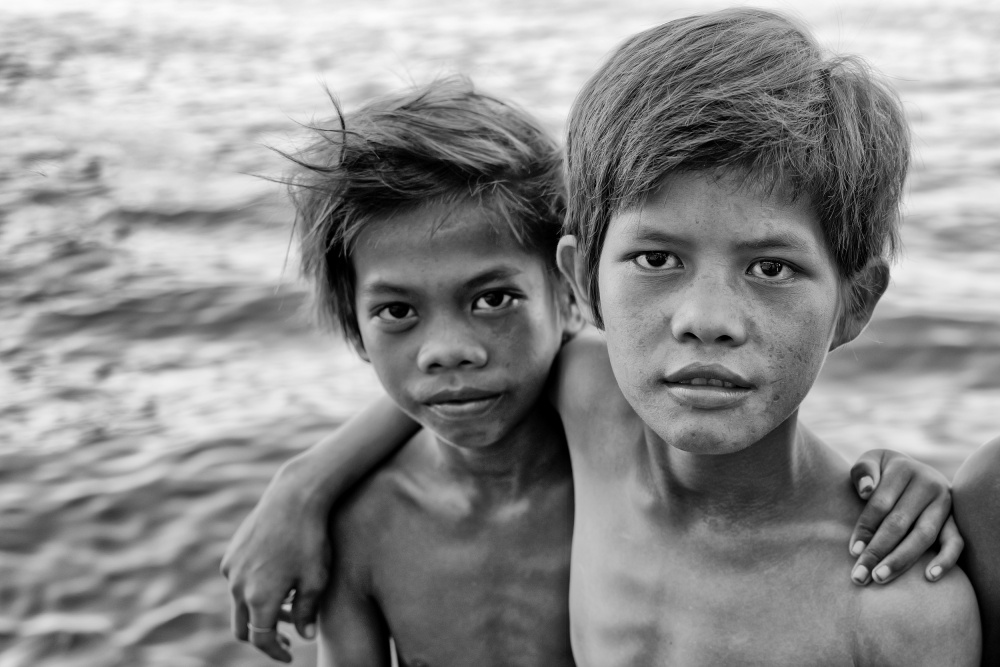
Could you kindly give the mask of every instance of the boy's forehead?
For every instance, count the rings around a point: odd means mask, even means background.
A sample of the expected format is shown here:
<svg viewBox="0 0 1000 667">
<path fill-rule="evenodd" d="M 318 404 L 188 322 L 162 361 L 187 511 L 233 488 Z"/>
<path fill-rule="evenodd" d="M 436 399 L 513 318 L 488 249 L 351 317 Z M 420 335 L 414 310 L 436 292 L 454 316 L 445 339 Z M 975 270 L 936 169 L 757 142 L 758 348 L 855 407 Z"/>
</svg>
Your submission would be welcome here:
<svg viewBox="0 0 1000 667">
<path fill-rule="evenodd" d="M 807 193 L 794 186 L 779 174 L 762 172 L 736 168 L 714 169 L 716 170 L 684 171 L 672 173 L 662 177 L 648 194 L 642 200 L 641 205 L 649 203 L 661 203 L 686 185 L 695 182 L 709 186 L 713 194 L 719 198 L 733 202 L 751 200 L 765 206 L 781 206 L 800 205 L 812 211 L 812 203 Z"/>
<path fill-rule="evenodd" d="M 826 251 L 826 242 L 817 213 L 807 195 L 798 195 L 779 182 L 766 182 L 741 173 L 683 172 L 666 176 L 640 204 L 613 214 L 607 240 L 638 237 L 651 234 L 669 235 L 674 232 L 685 235 L 686 239 L 740 245 L 755 244 L 762 245 L 765 240 L 782 242 L 775 245 L 812 246 Z"/>
<path fill-rule="evenodd" d="M 483 206 L 468 200 L 461 200 L 455 202 L 439 201 L 422 204 L 370 218 L 358 232 L 354 244 L 356 248 L 365 245 L 375 246 L 401 239 L 406 242 L 420 244 L 451 240 L 457 237 L 471 243 L 480 237 L 502 245 L 510 233 Z"/>
<path fill-rule="evenodd" d="M 505 223 L 474 203 L 426 205 L 373 220 L 359 233 L 351 249 L 351 260 L 358 275 L 359 287 L 370 281 L 403 285 L 428 279 L 437 284 L 461 284 L 488 274 L 497 278 L 539 268 L 544 271 L 546 263 L 541 253 L 525 249 L 518 241 Z"/>
</svg>

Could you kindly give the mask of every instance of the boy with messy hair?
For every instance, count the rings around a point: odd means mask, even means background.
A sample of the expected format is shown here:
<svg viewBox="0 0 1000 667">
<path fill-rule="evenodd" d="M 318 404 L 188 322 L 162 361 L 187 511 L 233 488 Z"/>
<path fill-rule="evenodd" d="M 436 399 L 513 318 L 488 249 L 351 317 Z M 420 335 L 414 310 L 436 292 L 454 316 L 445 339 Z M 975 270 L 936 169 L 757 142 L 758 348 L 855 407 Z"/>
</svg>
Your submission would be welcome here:
<svg viewBox="0 0 1000 667">
<path fill-rule="evenodd" d="M 853 556 L 869 554 L 850 529 L 862 506 L 852 492 L 846 464 L 796 422 L 797 410 L 829 350 L 854 338 L 865 325 L 887 281 L 886 263 L 906 160 L 906 133 L 897 101 L 862 68 L 823 59 L 807 34 L 775 14 L 737 10 L 669 23 L 627 41 L 580 94 L 569 125 L 570 216 L 557 258 L 581 305 L 605 335 L 581 334 L 563 346 L 549 381 L 549 395 L 565 427 L 575 481 L 575 516 L 569 599 L 574 654 L 579 664 L 969 664 L 978 650 L 972 594 L 961 572 L 945 573 L 957 556 L 955 544 L 924 565 L 927 578 L 943 582 L 933 589 L 917 575 L 902 572 L 938 533 L 948 501 L 925 511 L 928 482 L 889 484 L 914 473 L 872 469 L 867 484 L 905 527 L 917 521 L 895 560 L 874 568 L 876 581 L 901 580 L 882 592 L 852 585 L 845 575 Z M 325 514 L 332 487 L 343 488 L 393 442 L 409 434 L 400 416 L 380 406 L 366 416 L 369 433 L 356 421 L 279 479 L 237 537 L 223 567 L 232 576 L 237 637 L 249 617 L 253 639 L 274 636 L 275 611 L 267 609 L 266 577 L 247 577 L 248 570 L 296 571 L 295 589 L 315 589 L 317 566 L 297 568 L 301 554 L 316 555 L 310 544 L 285 545 L 292 567 L 273 564 L 274 522 L 289 507 L 307 517 Z M 396 560 L 384 555 L 400 545 L 382 541 L 395 514 L 360 514 L 378 538 L 356 537 L 362 527 L 334 532 L 337 549 L 355 555 L 333 565 L 334 581 L 324 606 L 324 632 L 341 618 L 329 606 L 348 576 L 362 583 L 347 596 L 371 604 L 373 580 L 433 555 L 489 591 L 518 570 L 493 571 L 475 543 L 495 552 L 524 544 L 496 533 L 469 537 L 460 551 L 447 546 L 460 518 L 427 537 L 411 533 L 404 543 L 445 545 Z M 414 237 L 385 229 L 376 243 L 359 241 L 349 254 L 358 275 L 379 275 L 409 253 L 429 257 L 403 268 L 407 281 L 431 271 L 424 294 L 450 284 Z M 420 422 L 421 400 L 406 405 L 406 374 L 380 370 L 375 350 L 426 373 L 436 367 L 402 345 L 369 346 L 361 326 L 364 348 L 389 393 Z M 396 288 L 392 301 L 358 313 L 385 316 L 407 333 L 425 326 L 413 297 Z M 461 338 L 469 328 L 458 321 L 459 336 L 438 347 L 457 375 L 487 368 L 487 357 Z M 419 567 L 423 607 L 400 605 L 399 623 L 436 615 L 446 577 Z M 528 619 L 537 602 L 487 593 L 478 602 L 486 614 Z M 397 468 L 382 488 L 427 500 L 462 497 L 418 482 Z M 478 414 L 490 397 L 461 396 L 444 410 L 452 416 Z M 451 620 L 436 619 L 424 629 L 444 644 L 457 641 Z M 478 663 L 463 652 L 484 642 L 469 634 L 442 664 Z M 352 633 L 384 636 L 377 613 Z M 467 239 L 449 246 L 444 258 L 481 245 Z M 380 547 L 356 552 L 340 543 L 354 539 Z M 338 516 L 374 487 L 366 480 Z M 924 619 L 912 613 L 923 602 L 935 607 Z M 500 456 L 490 476 L 512 464 L 509 456 Z M 866 583 L 869 566 L 858 564 L 854 579 Z M 521 355 L 534 351 L 505 336 Z M 552 329 L 572 334 L 565 317 Z M 355 299 L 361 304 L 365 290 L 359 276 Z M 895 161 L 878 153 L 895 145 Z M 402 524 L 416 520 L 399 507 Z M 545 532 L 525 531 L 530 542 Z"/>
<path fill-rule="evenodd" d="M 378 99 L 345 116 L 295 160 L 300 169 L 290 185 L 296 206 L 303 271 L 312 279 L 320 312 L 336 324 L 375 371 L 400 416 L 371 417 L 384 429 L 412 418 L 422 429 L 345 498 L 331 518 L 333 576 L 319 616 L 320 665 L 390 665 L 390 635 L 401 665 L 572 665 L 567 604 L 573 496 L 570 464 L 559 419 L 541 396 L 553 361 L 564 340 L 583 325 L 554 263 L 564 211 L 562 157 L 556 145 L 527 113 L 474 90 L 469 81 L 456 77 Z M 251 619 L 250 633 L 269 635 L 272 628 Z"/>
</svg>

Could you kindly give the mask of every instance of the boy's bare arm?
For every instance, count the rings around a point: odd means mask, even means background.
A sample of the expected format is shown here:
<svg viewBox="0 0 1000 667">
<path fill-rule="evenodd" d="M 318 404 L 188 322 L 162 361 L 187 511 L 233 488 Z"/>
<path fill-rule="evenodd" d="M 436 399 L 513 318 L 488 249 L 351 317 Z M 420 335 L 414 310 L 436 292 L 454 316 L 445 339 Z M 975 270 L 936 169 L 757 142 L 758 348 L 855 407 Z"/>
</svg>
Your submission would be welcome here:
<svg viewBox="0 0 1000 667">
<path fill-rule="evenodd" d="M 333 594 L 334 598 L 328 606 L 329 612 L 321 619 L 319 659 L 318 667 L 389 667 L 391 660 L 389 645 L 389 634 L 383 617 L 370 598 L 361 596 L 352 591 L 346 591 L 343 595 Z"/>
<path fill-rule="evenodd" d="M 387 398 L 383 398 L 348 421 L 332 434 L 284 465 L 272 481 L 254 510 L 242 523 L 228 546 L 221 569 L 230 584 L 233 632 L 238 639 L 250 642 L 272 658 L 284 662 L 291 661 L 286 638 L 276 632 L 248 632 L 249 625 L 264 629 L 276 628 L 282 604 L 291 591 L 295 592 L 291 615 L 300 636 L 313 638 L 317 599 L 327 585 L 330 549 L 327 531 L 328 514 L 336 499 L 342 496 L 357 480 L 410 438 L 419 427 Z"/>
<path fill-rule="evenodd" d="M 364 539 L 365 532 L 357 530 L 345 530 L 347 525 L 338 526 L 339 521 L 335 521 L 333 530 L 334 540 L 340 545 L 331 562 L 333 574 L 319 611 L 319 656 L 318 667 L 389 667 L 391 660 L 389 645 L 390 634 L 384 616 L 373 598 L 366 582 L 370 582 L 369 558 L 356 556 L 358 545 L 347 543 L 352 539 Z"/>
<path fill-rule="evenodd" d="M 996 438 L 981 447 L 969 457 L 956 474 L 954 480 L 955 518 L 967 541 L 967 548 L 962 557 L 961 564 L 976 591 L 983 634 L 983 665 L 1000 665 L 1000 531 L 996 530 L 1000 522 L 1000 438 Z"/>
</svg>

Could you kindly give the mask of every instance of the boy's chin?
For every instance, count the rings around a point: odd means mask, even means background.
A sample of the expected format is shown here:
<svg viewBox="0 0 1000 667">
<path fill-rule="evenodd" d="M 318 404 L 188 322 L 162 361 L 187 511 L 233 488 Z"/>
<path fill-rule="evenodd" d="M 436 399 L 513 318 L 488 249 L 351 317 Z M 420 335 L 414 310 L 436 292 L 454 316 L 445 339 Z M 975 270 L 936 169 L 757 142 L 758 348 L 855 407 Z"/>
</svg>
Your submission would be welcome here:
<svg viewBox="0 0 1000 667">
<path fill-rule="evenodd" d="M 692 454 L 711 456 L 731 455 L 744 451 L 760 439 L 755 430 L 731 429 L 724 426 L 714 428 L 709 425 L 681 425 L 674 423 L 652 429 L 662 441 L 664 446 Z M 762 430 L 760 438 L 767 432 Z"/>
<path fill-rule="evenodd" d="M 505 430 L 499 426 L 492 428 L 477 425 L 464 428 L 442 427 L 438 425 L 425 425 L 438 441 L 444 444 L 461 449 L 474 450 L 481 450 L 489 447 L 502 439 L 505 434 Z"/>
</svg>

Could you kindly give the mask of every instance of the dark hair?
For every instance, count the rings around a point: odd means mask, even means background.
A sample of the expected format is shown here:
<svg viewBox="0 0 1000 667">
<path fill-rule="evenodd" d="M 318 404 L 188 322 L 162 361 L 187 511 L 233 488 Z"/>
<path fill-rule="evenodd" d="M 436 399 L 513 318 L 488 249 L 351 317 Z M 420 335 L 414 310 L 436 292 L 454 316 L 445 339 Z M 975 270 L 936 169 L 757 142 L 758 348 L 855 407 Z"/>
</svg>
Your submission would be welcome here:
<svg viewBox="0 0 1000 667">
<path fill-rule="evenodd" d="M 575 235 L 590 277 L 589 291 L 596 320 L 601 323 L 597 276 L 600 253 L 611 217 L 639 204 L 671 173 L 698 171 L 739 174 L 764 193 L 779 192 L 794 198 L 807 196 L 817 212 L 842 277 L 850 278 L 874 258 L 892 259 L 898 246 L 898 209 L 909 161 L 909 130 L 897 95 L 857 56 L 826 57 L 805 29 L 779 14 L 757 9 L 739 8 L 675 20 L 635 35 L 622 44 L 585 85 L 570 114 L 567 153 L 569 193 L 566 232 Z"/>
<path fill-rule="evenodd" d="M 346 115 L 331 95 L 337 114 L 331 121 L 312 128 L 316 141 L 292 158 L 297 167 L 287 182 L 295 210 L 303 273 L 313 284 L 317 310 L 322 322 L 339 327 L 350 342 L 363 349 L 355 309 L 355 276 L 350 254 L 358 233 L 373 222 L 433 203 L 458 204 L 470 202 L 481 207 L 500 231 L 506 229 L 524 249 L 539 253 L 552 268 L 565 209 L 562 157 L 557 145 L 532 117 L 514 106 L 476 91 L 468 78 L 453 76 L 377 99 Z"/>
</svg>

